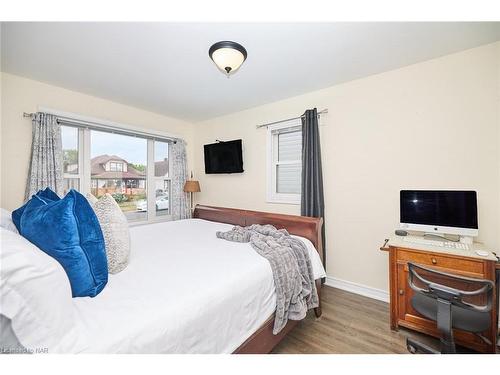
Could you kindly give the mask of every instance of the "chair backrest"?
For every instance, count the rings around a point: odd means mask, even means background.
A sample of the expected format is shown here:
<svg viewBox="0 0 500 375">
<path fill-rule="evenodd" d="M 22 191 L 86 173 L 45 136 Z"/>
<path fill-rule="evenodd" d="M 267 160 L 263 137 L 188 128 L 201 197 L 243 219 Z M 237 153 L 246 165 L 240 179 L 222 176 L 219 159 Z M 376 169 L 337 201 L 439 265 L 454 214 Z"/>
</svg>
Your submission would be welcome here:
<svg viewBox="0 0 500 375">
<path fill-rule="evenodd" d="M 493 300 L 494 283 L 489 280 L 472 278 L 460 276 L 439 271 L 419 265 L 408 263 L 409 272 L 408 281 L 409 285 L 414 291 L 436 299 L 444 299 L 455 305 L 463 307 L 472 310 L 484 312 L 491 311 Z"/>
</svg>

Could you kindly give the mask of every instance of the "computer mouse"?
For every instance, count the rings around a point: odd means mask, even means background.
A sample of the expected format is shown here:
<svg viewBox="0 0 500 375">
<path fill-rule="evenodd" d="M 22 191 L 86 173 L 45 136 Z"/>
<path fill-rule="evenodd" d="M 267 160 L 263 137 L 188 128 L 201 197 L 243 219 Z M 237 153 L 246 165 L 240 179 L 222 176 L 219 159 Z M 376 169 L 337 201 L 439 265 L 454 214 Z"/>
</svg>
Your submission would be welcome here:
<svg viewBox="0 0 500 375">
<path fill-rule="evenodd" d="M 489 255 L 489 252 L 482 250 L 476 250 L 475 252 L 477 255 L 485 257 Z"/>
</svg>

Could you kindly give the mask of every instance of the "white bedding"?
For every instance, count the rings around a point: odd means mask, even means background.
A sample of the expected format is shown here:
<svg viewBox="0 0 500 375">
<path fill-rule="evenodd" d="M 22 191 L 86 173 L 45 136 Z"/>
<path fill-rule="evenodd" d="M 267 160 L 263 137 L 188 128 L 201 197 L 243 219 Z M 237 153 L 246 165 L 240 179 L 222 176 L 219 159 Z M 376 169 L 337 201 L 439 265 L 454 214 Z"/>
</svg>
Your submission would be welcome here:
<svg viewBox="0 0 500 375">
<path fill-rule="evenodd" d="M 248 243 L 237 243 L 216 239 L 215 231 L 232 229 L 232 225 L 194 219 L 140 226 L 131 228 L 131 254 L 129 267 L 115 275 L 109 275 L 108 286 L 95 298 L 73 298 L 81 340 L 70 351 L 113 353 L 231 353 L 238 347 L 270 317 L 275 308 L 275 293 L 272 273 L 268 261 L 257 254 Z M 309 243 L 315 278 L 323 277 L 325 274 L 318 255 Z"/>
</svg>

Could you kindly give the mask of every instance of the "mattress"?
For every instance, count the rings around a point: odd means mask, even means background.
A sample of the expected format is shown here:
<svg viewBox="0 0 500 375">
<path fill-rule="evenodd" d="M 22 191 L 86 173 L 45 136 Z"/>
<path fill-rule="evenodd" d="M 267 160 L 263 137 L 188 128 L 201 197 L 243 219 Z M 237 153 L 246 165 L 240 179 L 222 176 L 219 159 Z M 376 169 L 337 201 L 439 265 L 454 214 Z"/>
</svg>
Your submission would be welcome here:
<svg viewBox="0 0 500 375">
<path fill-rule="evenodd" d="M 257 254 L 248 243 L 236 243 L 217 239 L 214 232 L 229 230 L 233 226 L 197 219 L 191 219 L 131 227 L 131 252 L 130 263 L 126 269 L 115 275 L 110 275 L 108 284 L 100 294 L 93 298 L 75 298 L 74 303 L 78 322 L 79 340 L 72 351 L 99 353 L 232 353 L 274 313 L 276 301 L 272 272 L 268 261 Z M 310 249 L 315 277 L 324 276 L 324 270 L 316 252 Z"/>
</svg>

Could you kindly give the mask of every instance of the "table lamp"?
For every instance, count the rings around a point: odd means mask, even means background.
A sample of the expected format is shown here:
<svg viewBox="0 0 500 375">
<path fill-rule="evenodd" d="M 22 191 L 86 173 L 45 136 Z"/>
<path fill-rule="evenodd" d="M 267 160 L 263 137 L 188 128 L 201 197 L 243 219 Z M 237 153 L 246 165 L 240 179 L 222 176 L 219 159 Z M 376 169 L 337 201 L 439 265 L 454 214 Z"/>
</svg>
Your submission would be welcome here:
<svg viewBox="0 0 500 375">
<path fill-rule="evenodd" d="M 183 190 L 185 192 L 186 192 L 190 193 L 191 209 L 192 211 L 193 207 L 193 193 L 201 191 L 199 181 L 195 180 L 187 180 L 185 183 Z"/>
</svg>

